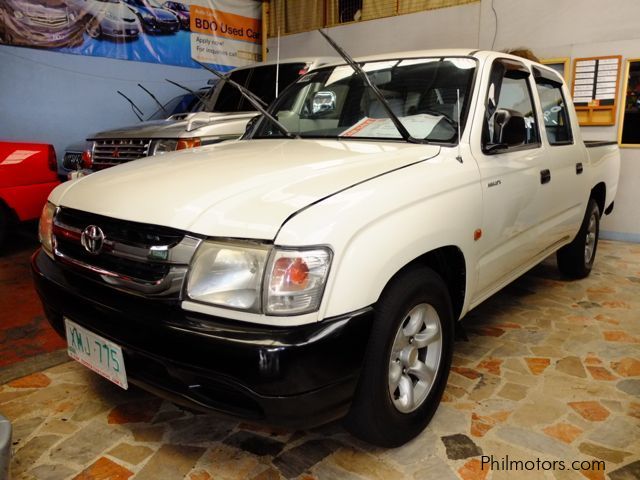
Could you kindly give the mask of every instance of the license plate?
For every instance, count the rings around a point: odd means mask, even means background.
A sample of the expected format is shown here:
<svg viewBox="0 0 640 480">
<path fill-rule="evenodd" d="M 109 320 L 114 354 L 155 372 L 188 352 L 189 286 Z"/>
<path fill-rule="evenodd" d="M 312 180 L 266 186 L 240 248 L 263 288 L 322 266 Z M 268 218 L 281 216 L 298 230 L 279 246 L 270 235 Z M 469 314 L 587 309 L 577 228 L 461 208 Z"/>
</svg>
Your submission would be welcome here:
<svg viewBox="0 0 640 480">
<path fill-rule="evenodd" d="M 75 360 L 99 374 L 124 389 L 128 389 L 128 384 L 121 347 L 114 343 L 80 326 L 67 318 L 65 318 L 66 337 L 68 348 L 68 355 Z"/>
</svg>

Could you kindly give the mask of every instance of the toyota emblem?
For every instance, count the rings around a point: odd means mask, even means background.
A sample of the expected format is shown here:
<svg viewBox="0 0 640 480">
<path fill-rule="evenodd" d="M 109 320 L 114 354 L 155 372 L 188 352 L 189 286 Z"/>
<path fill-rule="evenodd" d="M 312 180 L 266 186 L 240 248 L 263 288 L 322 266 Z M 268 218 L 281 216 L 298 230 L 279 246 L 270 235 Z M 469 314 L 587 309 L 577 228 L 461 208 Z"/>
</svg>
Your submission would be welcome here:
<svg viewBox="0 0 640 480">
<path fill-rule="evenodd" d="M 105 236 L 102 230 L 98 227 L 94 225 L 86 226 L 81 235 L 81 243 L 85 250 L 90 253 L 95 255 L 99 254 L 102 249 L 105 240 Z"/>
</svg>

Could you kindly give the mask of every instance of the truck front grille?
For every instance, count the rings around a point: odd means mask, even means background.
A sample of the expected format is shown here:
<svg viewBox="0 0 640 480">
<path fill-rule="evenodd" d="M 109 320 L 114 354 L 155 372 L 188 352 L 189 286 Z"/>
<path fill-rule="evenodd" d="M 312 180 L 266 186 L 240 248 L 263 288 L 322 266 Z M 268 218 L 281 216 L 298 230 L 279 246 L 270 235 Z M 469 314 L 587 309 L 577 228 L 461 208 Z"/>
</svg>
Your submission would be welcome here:
<svg viewBox="0 0 640 480">
<path fill-rule="evenodd" d="M 56 259 L 78 272 L 94 280 L 117 289 L 145 296 L 179 298 L 190 260 L 201 240 L 171 228 L 120 220 L 67 208 L 60 208 L 56 214 L 53 227 L 54 241 L 54 251 Z"/>
<path fill-rule="evenodd" d="M 137 139 L 105 139 L 95 140 L 93 144 L 93 169 L 98 170 L 134 160 L 147 156 L 151 139 Z"/>
</svg>

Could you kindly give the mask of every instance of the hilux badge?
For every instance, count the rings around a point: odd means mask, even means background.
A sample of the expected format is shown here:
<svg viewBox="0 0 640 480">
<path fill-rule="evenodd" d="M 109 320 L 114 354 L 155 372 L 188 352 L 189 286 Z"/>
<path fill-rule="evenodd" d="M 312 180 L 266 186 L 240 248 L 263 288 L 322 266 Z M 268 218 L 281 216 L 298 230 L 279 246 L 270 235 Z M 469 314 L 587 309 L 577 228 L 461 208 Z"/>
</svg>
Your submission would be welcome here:
<svg viewBox="0 0 640 480">
<path fill-rule="evenodd" d="M 103 231 L 98 227 L 94 225 L 86 226 L 81 235 L 81 243 L 85 250 L 90 253 L 95 255 L 99 254 L 102 249 L 104 243 L 105 237 Z"/>
</svg>

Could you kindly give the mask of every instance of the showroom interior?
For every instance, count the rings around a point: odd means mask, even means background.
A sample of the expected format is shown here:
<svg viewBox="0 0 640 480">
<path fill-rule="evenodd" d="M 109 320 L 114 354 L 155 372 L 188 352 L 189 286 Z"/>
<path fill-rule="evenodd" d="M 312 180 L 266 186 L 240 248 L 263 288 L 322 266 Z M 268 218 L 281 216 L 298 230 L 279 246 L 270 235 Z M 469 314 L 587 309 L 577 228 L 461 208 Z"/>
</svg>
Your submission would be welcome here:
<svg viewBox="0 0 640 480">
<path fill-rule="evenodd" d="M 0 1 L 0 451 L 0 480 L 270 479 L 459 479 L 640 480 L 640 123 L 640 35 L 635 17 L 637 0 L 311 0 L 183 0 L 174 3 L 151 0 Z M 473 247 L 491 239 L 491 220 L 528 213 L 516 188 L 510 201 L 474 208 L 444 187 L 420 194 L 443 207 L 438 214 L 400 230 L 394 205 L 413 194 L 410 170 L 422 161 L 404 159 L 412 148 L 431 152 L 433 172 L 449 172 L 427 186 L 456 181 L 455 168 L 476 174 L 474 140 L 483 142 L 491 95 L 486 92 L 497 63 L 506 58 L 505 80 L 526 82 L 536 116 L 538 84 L 569 94 L 564 118 L 573 128 L 573 138 L 555 148 L 544 125 L 537 134 L 540 151 L 574 151 L 576 174 L 544 201 L 547 206 L 579 187 L 569 183 L 602 174 L 618 185 L 614 198 L 587 183 L 574 237 L 527 255 L 538 260 L 469 300 L 479 266 L 456 257 L 450 244 L 439 254 L 419 256 L 427 266 L 392 271 L 369 303 L 359 284 L 380 272 L 352 251 L 359 281 L 341 280 L 351 258 L 325 239 L 341 225 L 375 217 L 377 237 L 344 241 L 367 249 L 380 238 L 385 249 L 412 260 L 407 236 L 448 221 L 447 233 L 472 220 L 467 241 Z M 280 97 L 319 80 L 312 70 L 336 68 L 336 77 L 349 76 L 382 105 L 396 70 L 428 54 L 476 72 L 453 99 L 451 135 L 461 141 L 415 142 L 391 98 L 383 107 L 394 136 L 382 141 L 335 138 L 306 139 L 287 132 L 292 120 L 278 111 Z M 99 256 L 104 245 L 116 252 L 125 245 L 101 232 L 127 222 L 143 231 L 147 242 L 172 242 L 170 250 L 152 246 L 147 253 L 149 276 L 164 267 L 195 284 L 199 274 L 173 262 L 185 250 L 197 260 L 249 248 L 275 273 L 289 251 L 311 239 L 290 264 L 291 282 L 321 281 L 316 307 L 282 314 L 258 281 L 256 310 L 203 305 L 181 282 L 174 293 L 183 303 L 165 299 L 148 283 L 122 301 L 133 279 L 120 275 L 99 285 L 72 270 L 86 267 L 60 253 L 55 246 L 76 241 L 86 263 Z M 413 333 L 395 362 L 405 364 L 401 379 L 413 379 L 414 406 L 404 410 L 392 379 L 394 352 L 405 323 L 386 340 L 381 381 L 390 413 L 375 410 L 380 401 L 363 393 L 376 382 L 374 345 L 393 295 L 412 296 L 411 280 L 425 270 L 439 278 L 424 282 L 434 305 L 424 311 L 466 312 L 458 323 L 437 319 L 442 337 L 432 386 L 422 395 L 420 375 L 409 377 L 410 362 L 430 364 L 430 347 L 411 347 Z M 229 342 L 204 354 L 239 376 L 278 371 L 309 387 L 304 395 L 244 396 L 225 379 L 220 394 L 231 407 L 219 409 L 198 373 L 177 361 L 157 375 L 185 380 L 170 392 L 134 376 L 160 372 L 156 354 L 132 354 L 130 342 L 154 343 L 182 358 L 197 358 L 206 338 L 223 338 Z M 103 378 L 73 350 L 72 328 L 94 341 L 89 324 L 67 312 L 88 312 L 91 304 L 98 319 L 116 319 L 114 311 L 151 318 L 167 326 L 161 336 L 134 326 L 108 354 L 125 362 L 130 382 Z M 31 9 L 47 4 L 61 4 L 87 15 L 75 37 L 86 45 L 29 45 L 9 29 Z M 213 147 L 191 133 L 240 112 L 226 109 L 221 117 L 182 110 L 166 121 L 168 101 L 189 94 L 206 112 L 219 92 L 236 95 L 251 113 L 234 117 L 236 131 L 219 134 Z M 218 75 L 259 66 L 261 58 L 276 71 L 261 84 L 275 108 L 267 111 L 222 81 Z M 341 375 L 349 369 L 352 388 L 338 415 L 324 416 L 314 407 L 321 379 L 331 369 Z M 90 173 L 100 145 L 109 149 L 109 166 L 121 163 L 134 142 L 172 121 L 181 126 L 180 139 L 168 140 L 168 126 L 144 151 L 152 157 Z M 137 29 L 128 40 L 114 40 L 86 5 L 111 2 Z M 233 39 L 247 51 L 225 64 L 213 49 L 198 51 L 195 39 Z M 313 97 L 314 122 L 330 121 L 341 100 L 329 89 Z M 596 95 L 592 66 L 615 73 L 614 87 Z M 153 31 L 145 19 L 162 10 L 176 22 L 170 32 Z M 478 186 L 478 206 L 509 183 L 504 178 Z M 248 413 L 254 403 L 287 419 L 301 411 L 296 425 Z M 223 34 L 195 17 L 219 23 L 238 21 L 243 26 Z M 395 434 L 406 419 L 424 412 L 414 433 Z M 581 249 L 558 267 L 555 250 L 577 244 Z M 216 152 L 246 163 L 246 169 L 218 165 Z M 483 147 L 483 157 L 500 162 L 502 143 Z M 519 162 L 502 167 L 520 171 L 534 150 L 520 149 Z M 340 167 L 375 151 L 371 166 Z M 391 74 L 375 76 L 375 62 L 392 60 Z M 202 340 L 190 355 L 186 331 L 192 328 Z M 369 68 L 357 69 L 344 63 L 375 55 Z M 195 228 L 207 221 L 222 225 L 219 235 Z M 90 273 L 108 279 L 109 264 L 95 264 Z M 275 393 L 281 380 L 275 375 L 259 387 Z M 389 213 L 352 212 L 372 194 L 369 210 Z M 118 258 L 136 259 L 141 249 L 131 247 Z M 568 276 L 567 262 L 580 262 L 581 272 Z M 279 177 L 255 159 L 283 167 Z M 105 329 L 103 349 L 119 341 Z M 64 281 L 85 296 L 80 299 L 64 290 Z M 384 169 L 395 151 L 402 164 Z M 306 266 L 308 256 L 331 267 Z M 217 203 L 209 212 L 196 211 L 204 202 Z M 328 304 L 342 293 L 343 310 Z M 283 215 L 272 232 L 267 218 Z M 250 146 L 260 142 L 279 142 L 276 148 Z M 593 97 L 584 101 L 584 84 L 593 88 Z M 25 191 L 40 184 L 36 201 Z M 115 148 L 113 132 L 128 139 Z M 63 264 L 59 271 L 46 270 L 44 263 Z M 371 413 L 355 417 L 352 404 Z M 234 348 L 253 352 L 256 357 L 236 355 Z M 549 180 L 535 171 L 536 187 Z M 80 224 L 86 208 L 94 222 Z M 367 122 L 350 127 L 355 137 Z M 534 56 L 520 61 L 513 50 Z M 140 122 L 162 112 L 162 120 Z M 352 332 L 371 318 L 372 326 Z M 436 292 L 446 291 L 441 308 Z M 405 179 L 383 183 L 392 174 Z M 293 238 L 289 247 L 275 238 Z M 327 214 L 312 216 L 324 204 Z M 345 60 L 330 41 L 346 52 Z"/>
</svg>

